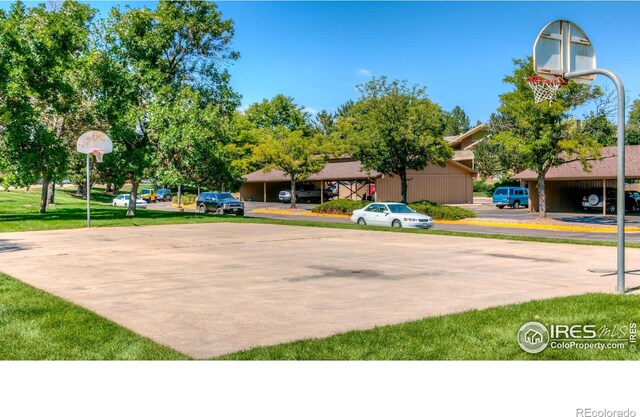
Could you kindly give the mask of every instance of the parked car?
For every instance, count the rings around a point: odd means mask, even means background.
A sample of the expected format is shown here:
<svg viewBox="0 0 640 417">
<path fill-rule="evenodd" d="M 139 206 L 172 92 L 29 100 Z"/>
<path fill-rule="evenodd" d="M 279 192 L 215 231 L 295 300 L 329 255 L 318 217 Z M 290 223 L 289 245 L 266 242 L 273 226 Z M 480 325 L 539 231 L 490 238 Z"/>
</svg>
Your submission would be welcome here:
<svg viewBox="0 0 640 417">
<path fill-rule="evenodd" d="M 160 189 L 156 190 L 157 201 L 172 201 L 172 193 L 170 189 Z"/>
<path fill-rule="evenodd" d="M 130 194 L 120 194 L 115 198 L 113 200 L 112 206 L 118 206 L 127 207 L 129 206 L 130 198 Z M 147 208 L 147 202 L 139 197 L 136 200 L 136 208 Z"/>
<path fill-rule="evenodd" d="M 592 210 L 597 210 L 602 211 L 603 205 L 602 190 L 594 190 L 582 196 L 582 206 L 585 211 Z M 625 191 L 625 211 L 636 212 L 640 211 L 640 194 L 636 191 Z M 617 211 L 617 189 L 608 189 L 606 193 L 606 212 L 610 214 L 615 214 Z"/>
<path fill-rule="evenodd" d="M 244 215 L 244 203 L 235 199 L 230 193 L 224 192 L 203 192 L 197 197 L 196 204 L 199 213 L 215 212 L 217 214 L 229 214 Z"/>
<path fill-rule="evenodd" d="M 300 202 L 304 201 L 308 202 L 321 200 L 321 190 L 316 186 L 312 184 L 302 184 L 297 187 L 296 192 L 296 201 Z M 291 194 L 290 190 L 284 190 L 279 192 L 279 200 L 283 203 L 289 203 L 291 200 Z M 333 194 L 330 194 L 328 189 L 324 189 L 324 200 L 329 200 Z"/>
<path fill-rule="evenodd" d="M 506 206 L 516 209 L 520 208 L 521 206 L 528 207 L 529 196 L 527 188 L 519 187 L 498 187 L 494 192 L 492 201 L 499 209 L 503 209 Z"/>
<path fill-rule="evenodd" d="M 354 210 L 350 221 L 362 225 L 389 226 L 393 227 L 420 228 L 429 229 L 434 225 L 432 217 L 422 214 L 416 212 L 405 204 L 388 202 L 374 203 L 368 205 L 362 209 Z"/>
<path fill-rule="evenodd" d="M 326 195 L 330 198 L 338 197 L 339 193 L 339 185 L 337 184 L 332 185 L 327 187 L 325 187 L 325 191 Z"/>
<path fill-rule="evenodd" d="M 142 189 L 138 195 L 139 195 L 139 197 L 146 201 L 148 203 L 155 203 L 157 200 L 157 196 L 155 190 L 151 189 Z"/>
</svg>

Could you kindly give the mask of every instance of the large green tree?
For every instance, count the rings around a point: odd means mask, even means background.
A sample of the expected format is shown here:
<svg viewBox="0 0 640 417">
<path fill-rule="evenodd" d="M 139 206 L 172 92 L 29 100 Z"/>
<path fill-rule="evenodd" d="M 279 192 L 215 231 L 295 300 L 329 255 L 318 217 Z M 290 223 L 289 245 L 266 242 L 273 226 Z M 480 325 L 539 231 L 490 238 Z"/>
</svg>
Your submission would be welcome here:
<svg viewBox="0 0 640 417">
<path fill-rule="evenodd" d="M 589 159 L 599 158 L 601 146 L 596 139 L 581 129 L 577 129 L 571 119 L 571 112 L 577 107 L 601 95 L 601 90 L 588 85 L 571 82 L 566 86 L 560 88 L 555 101 L 535 103 L 532 91 L 525 81 L 526 77 L 534 74 L 530 57 L 525 59 L 514 59 L 514 72 L 504 78 L 504 82 L 510 84 L 514 89 L 501 95 L 497 116 L 501 122 L 492 124 L 493 140 L 502 144 L 508 151 L 519 155 L 523 167 L 533 170 L 537 175 L 537 187 L 539 199 L 539 217 L 546 217 L 545 177 L 550 168 L 564 164 L 570 160 L 579 160 L 587 170 Z"/>
<path fill-rule="evenodd" d="M 77 92 L 74 75 L 84 63 L 89 44 L 89 26 L 95 11 L 88 6 L 71 1 L 65 1 L 55 7 L 43 5 L 28 9 L 20 2 L 13 4 L 8 13 L 0 13 L 0 82 L 1 146 L 16 185 L 33 184 L 37 178 L 42 178 L 42 190 L 39 212 L 45 214 L 50 181 L 60 179 L 66 172 L 69 151 L 64 140 L 68 118 L 75 111 Z"/>
<path fill-rule="evenodd" d="M 626 139 L 626 143 L 632 145 L 636 145 L 640 144 L 640 99 L 637 99 L 632 102 L 631 108 L 629 112 L 627 124 Z"/>
<path fill-rule="evenodd" d="M 320 172 L 326 164 L 327 159 L 324 147 L 324 138 L 321 134 L 309 135 L 305 134 L 303 130 L 290 130 L 283 126 L 267 129 L 260 129 L 256 132 L 258 136 L 258 144 L 253 150 L 253 157 L 263 168 L 267 172 L 274 168 L 282 171 L 290 178 L 291 202 L 291 208 L 296 208 L 296 185 L 308 179 L 310 175 Z"/>
<path fill-rule="evenodd" d="M 296 208 L 296 185 L 309 178 L 309 176 L 322 170 L 327 160 L 326 137 L 311 121 L 308 113 L 303 111 L 303 107 L 296 104 L 292 98 L 282 95 L 278 95 L 270 100 L 265 99 L 261 102 L 252 104 L 236 121 L 237 133 L 243 140 L 250 152 L 250 163 L 245 165 L 254 169 L 262 168 L 267 171 L 274 169 L 282 170 L 289 178 L 291 186 L 291 207 Z"/>
<path fill-rule="evenodd" d="M 102 85 L 106 94 L 102 96 L 109 117 L 112 121 L 110 132 L 118 143 L 113 153 L 127 161 L 127 174 L 132 183 L 131 200 L 135 201 L 139 182 L 143 177 L 152 175 L 156 153 L 161 136 L 167 130 L 150 130 L 149 123 L 154 117 L 150 112 L 156 103 L 173 103 L 185 86 L 198 91 L 203 108 L 212 103 L 216 103 L 216 111 L 231 117 L 239 102 L 239 98 L 229 85 L 229 74 L 225 65 L 238 58 L 239 54 L 231 49 L 231 42 L 234 33 L 232 20 L 223 20 L 215 4 L 201 1 L 185 1 L 181 2 L 159 2 L 155 11 L 145 8 L 120 10 L 113 9 L 106 28 Z M 135 215 L 135 206 L 130 205 L 127 216 Z"/>
<path fill-rule="evenodd" d="M 449 136 L 456 136 L 462 134 L 470 129 L 470 119 L 461 107 L 455 106 L 451 111 L 445 113 L 445 128 L 444 135 Z"/>
<path fill-rule="evenodd" d="M 386 77 L 377 78 L 357 87 L 361 96 L 339 126 L 351 142 L 353 156 L 360 160 L 365 168 L 388 174 L 399 176 L 401 183 L 401 194 L 398 196 L 402 202 L 407 202 L 407 192 L 408 170 L 423 170 L 429 163 L 441 166 L 453 155 L 452 149 L 443 138 L 444 126 L 444 116 L 441 108 L 427 97 L 424 87 L 409 86 L 403 81 L 388 81 Z"/>
<path fill-rule="evenodd" d="M 185 85 L 170 103 L 155 103 L 151 110 L 150 129 L 158 136 L 159 158 L 158 180 L 164 184 L 174 185 L 182 184 L 220 190 L 236 190 L 241 182 L 241 174 L 233 163 L 234 155 L 231 119 L 220 110 L 218 105 L 206 102 L 198 90 Z"/>
</svg>

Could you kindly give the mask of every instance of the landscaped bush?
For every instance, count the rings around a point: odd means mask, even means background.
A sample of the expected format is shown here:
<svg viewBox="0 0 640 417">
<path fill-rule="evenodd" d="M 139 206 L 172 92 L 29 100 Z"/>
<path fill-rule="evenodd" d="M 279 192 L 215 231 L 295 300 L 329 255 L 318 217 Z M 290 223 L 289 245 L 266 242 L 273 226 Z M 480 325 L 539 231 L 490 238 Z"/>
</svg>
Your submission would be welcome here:
<svg viewBox="0 0 640 417">
<path fill-rule="evenodd" d="M 473 181 L 473 191 L 475 192 L 489 194 L 493 194 L 493 193 L 495 189 L 495 185 L 492 183 L 488 183 L 481 179 L 478 179 Z"/>
<path fill-rule="evenodd" d="M 411 208 L 420 213 L 425 214 L 431 217 L 435 220 L 456 220 L 476 217 L 476 213 L 470 210 L 459 207 L 444 205 L 427 200 L 422 200 L 408 204 Z"/>
<path fill-rule="evenodd" d="M 504 178 L 497 181 L 490 183 L 484 181 L 480 179 L 474 180 L 473 185 L 473 191 L 483 193 L 488 196 L 492 196 L 494 192 L 497 187 L 508 186 L 520 186 L 519 181 L 508 178 Z"/>
<path fill-rule="evenodd" d="M 340 214 L 352 214 L 353 211 L 362 208 L 371 203 L 371 201 L 363 201 L 348 199 L 335 199 L 319 205 L 314 207 L 311 211 L 317 213 Z"/>
<path fill-rule="evenodd" d="M 197 196 L 198 195 L 186 193 L 183 193 L 181 197 L 181 203 L 184 204 L 192 204 L 196 202 Z M 178 199 L 176 194 L 174 197 L 174 202 L 177 204 Z"/>
</svg>

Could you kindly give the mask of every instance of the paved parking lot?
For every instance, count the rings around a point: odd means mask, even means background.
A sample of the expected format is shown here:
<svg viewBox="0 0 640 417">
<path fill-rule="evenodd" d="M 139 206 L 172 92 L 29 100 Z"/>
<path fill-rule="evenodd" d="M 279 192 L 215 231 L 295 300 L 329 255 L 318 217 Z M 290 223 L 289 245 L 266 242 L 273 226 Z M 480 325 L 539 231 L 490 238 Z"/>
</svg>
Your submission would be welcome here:
<svg viewBox="0 0 640 417">
<path fill-rule="evenodd" d="M 217 223 L 212 224 L 83 229 L 1 234 L 0 239 L 0 271 L 86 307 L 132 330 L 198 358 L 204 358 L 261 345 L 269 345 L 303 338 L 328 336 L 335 333 L 416 319 L 423 317 L 541 298 L 597 291 L 614 291 L 616 277 L 601 270 L 615 268 L 615 248 L 535 243 L 369 231 L 266 225 Z M 640 250 L 628 250 L 628 270 L 640 270 Z M 630 274 L 629 286 L 640 286 L 638 275 Z"/>
</svg>

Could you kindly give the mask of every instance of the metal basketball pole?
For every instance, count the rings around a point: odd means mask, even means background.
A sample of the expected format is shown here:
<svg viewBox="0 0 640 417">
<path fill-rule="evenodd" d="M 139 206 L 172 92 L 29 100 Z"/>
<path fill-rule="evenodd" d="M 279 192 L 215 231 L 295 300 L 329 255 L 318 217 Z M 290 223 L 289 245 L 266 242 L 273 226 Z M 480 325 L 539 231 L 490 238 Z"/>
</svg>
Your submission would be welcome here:
<svg viewBox="0 0 640 417">
<path fill-rule="evenodd" d="M 86 160 L 86 189 L 87 213 L 87 228 L 90 228 L 90 155 L 91 154 L 87 153 Z"/>
<path fill-rule="evenodd" d="M 625 294 L 625 232 L 624 228 L 625 222 L 625 98 L 624 87 L 620 79 L 616 74 L 609 70 L 596 68 L 590 70 L 571 72 L 564 75 L 564 79 L 570 79 L 585 76 L 598 74 L 605 75 L 613 81 L 617 89 L 618 101 L 617 117 L 618 115 L 617 138 L 618 158 L 617 165 L 617 218 L 617 290 L 618 294 Z M 603 204 L 606 205 L 606 196 L 603 196 Z"/>
</svg>

